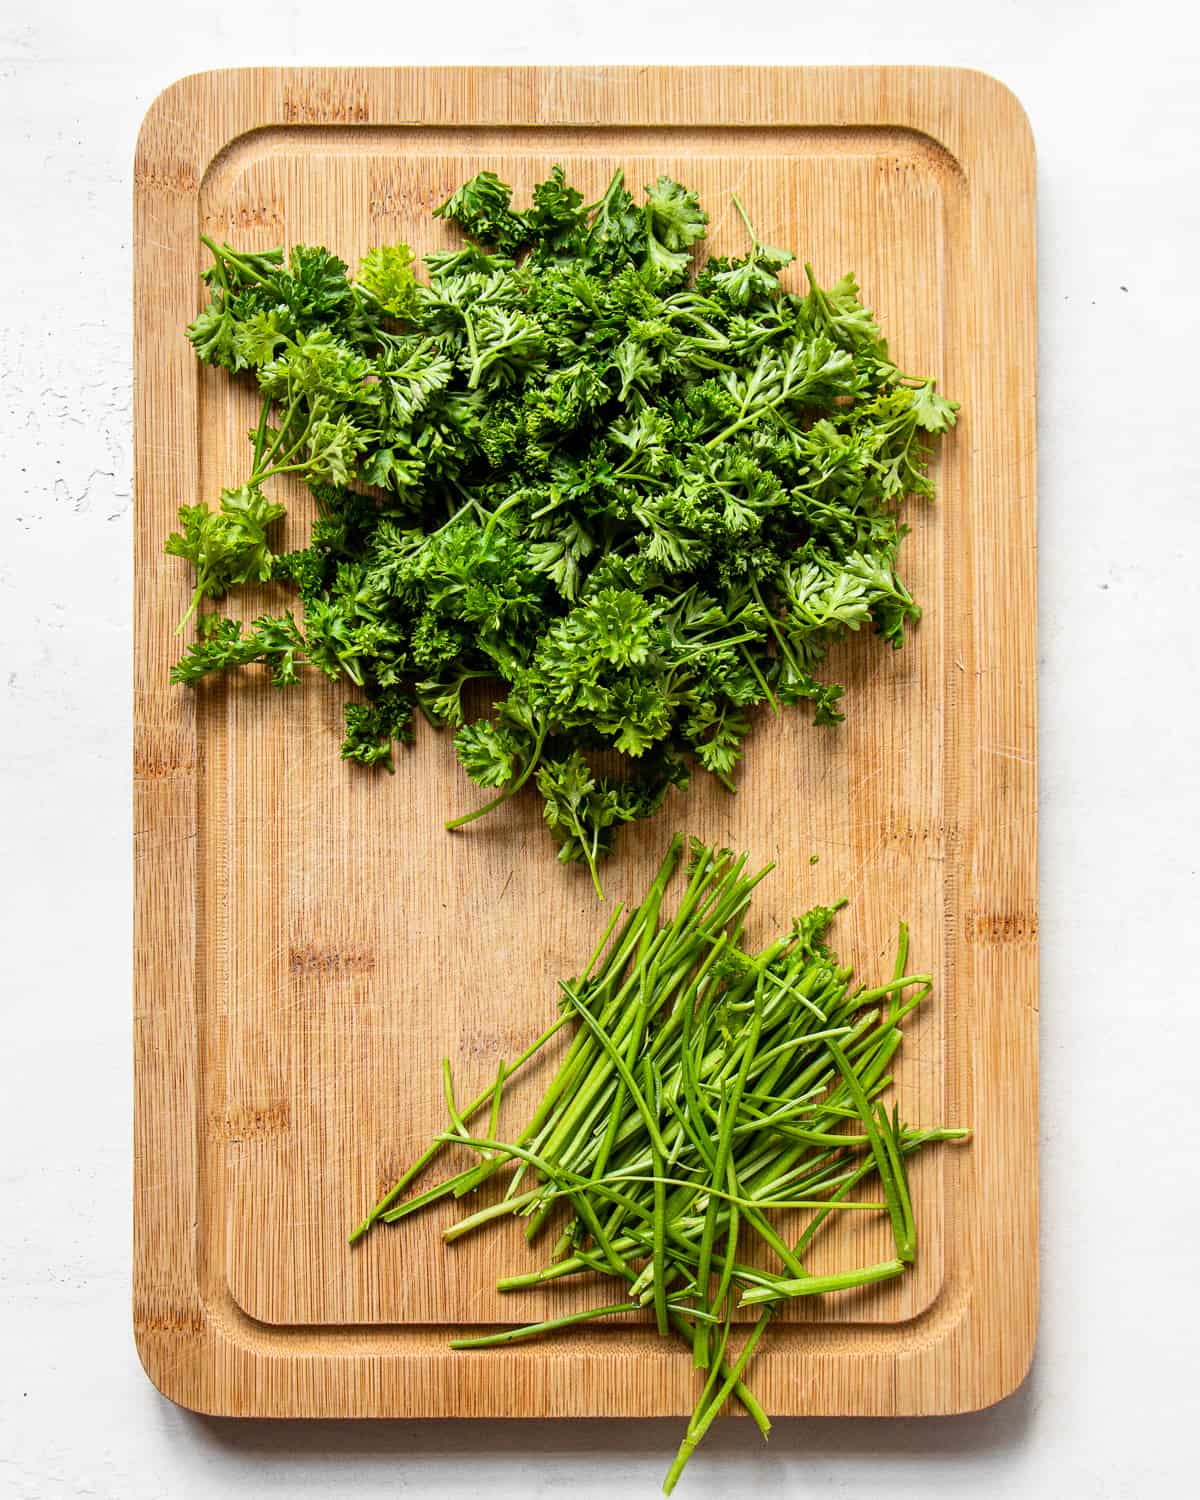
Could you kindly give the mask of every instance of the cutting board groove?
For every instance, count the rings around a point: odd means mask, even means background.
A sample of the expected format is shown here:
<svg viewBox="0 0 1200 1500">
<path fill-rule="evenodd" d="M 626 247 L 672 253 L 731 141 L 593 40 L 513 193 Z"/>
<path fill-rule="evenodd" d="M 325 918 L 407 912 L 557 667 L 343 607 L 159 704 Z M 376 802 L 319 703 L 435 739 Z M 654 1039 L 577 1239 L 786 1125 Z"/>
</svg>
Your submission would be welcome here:
<svg viewBox="0 0 1200 1500">
<path fill-rule="evenodd" d="M 172 86 L 146 116 L 135 164 L 136 672 L 135 1332 L 143 1363 L 160 1390 L 190 1408 L 235 1416 L 654 1415 L 690 1409 L 694 1382 L 686 1360 L 644 1324 L 598 1322 L 537 1346 L 454 1355 L 448 1336 L 587 1305 L 595 1292 L 562 1284 L 522 1301 L 495 1293 L 495 1274 L 531 1263 L 515 1225 L 444 1248 L 436 1213 L 347 1250 L 345 1231 L 441 1122 L 437 1063 L 450 1055 L 461 1091 L 476 1092 L 553 1012 L 555 976 L 576 970 L 604 919 L 585 879 L 556 865 L 534 802 L 523 800 L 453 838 L 440 825 L 474 800 L 444 737 L 423 729 L 392 779 L 361 774 L 336 758 L 342 694 L 322 680 L 280 697 L 252 673 L 190 693 L 167 683 L 188 590 L 184 567 L 160 552 L 176 508 L 240 479 L 253 393 L 195 361 L 181 330 L 200 307 L 201 230 L 248 248 L 322 242 L 353 264 L 369 245 L 405 238 L 422 253 L 454 239 L 428 211 L 477 169 L 496 168 L 523 196 L 556 160 L 589 192 L 623 164 L 635 185 L 668 171 L 702 192 L 713 254 L 742 249 L 729 192 L 743 196 L 765 241 L 796 247 L 826 282 L 854 269 L 903 367 L 932 375 L 964 408 L 937 461 L 938 503 L 913 507 L 903 571 L 927 615 L 900 654 L 864 638 L 839 646 L 830 668 L 847 687 L 845 726 L 817 732 L 799 711 L 756 725 L 736 798 L 700 785 L 625 838 L 605 875 L 612 900 L 638 895 L 675 826 L 779 862 L 760 899 L 763 933 L 819 900 L 851 897 L 834 936 L 864 979 L 887 972 L 898 919 L 911 923 L 915 962 L 936 974 L 935 1001 L 909 1029 L 896 1087 L 906 1118 L 972 1125 L 972 1146 L 924 1156 L 914 1174 L 921 1251 L 913 1273 L 882 1288 L 802 1304 L 772 1328 L 753 1382 L 771 1413 L 918 1414 L 973 1410 L 1012 1391 L 1028 1367 L 1037 1319 L 1034 154 L 1023 114 L 1009 93 L 983 74 L 941 69 L 253 70 L 196 75 Z M 887 1228 L 855 1214 L 823 1248 L 830 1265 L 880 1257 Z M 311 515 L 303 487 L 291 487 L 285 537 L 301 542 Z M 267 587 L 230 602 L 247 617 L 282 597 Z"/>
</svg>

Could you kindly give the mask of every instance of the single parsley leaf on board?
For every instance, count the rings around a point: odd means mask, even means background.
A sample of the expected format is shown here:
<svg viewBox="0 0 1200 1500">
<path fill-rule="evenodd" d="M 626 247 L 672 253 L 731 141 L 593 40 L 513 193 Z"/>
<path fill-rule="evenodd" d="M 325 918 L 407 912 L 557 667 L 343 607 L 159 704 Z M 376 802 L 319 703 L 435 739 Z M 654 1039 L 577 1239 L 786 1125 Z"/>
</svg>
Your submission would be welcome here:
<svg viewBox="0 0 1200 1500">
<path fill-rule="evenodd" d="M 257 486 L 248 484 L 234 490 L 223 490 L 215 513 L 204 503 L 179 507 L 180 530 L 166 538 L 165 552 L 189 560 L 195 571 L 196 582 L 191 604 L 179 628 L 184 626 L 204 598 L 218 600 L 239 583 L 266 581 L 271 575 L 272 557 L 267 537 L 268 528 L 285 513 L 285 506 L 268 500 Z"/>
</svg>

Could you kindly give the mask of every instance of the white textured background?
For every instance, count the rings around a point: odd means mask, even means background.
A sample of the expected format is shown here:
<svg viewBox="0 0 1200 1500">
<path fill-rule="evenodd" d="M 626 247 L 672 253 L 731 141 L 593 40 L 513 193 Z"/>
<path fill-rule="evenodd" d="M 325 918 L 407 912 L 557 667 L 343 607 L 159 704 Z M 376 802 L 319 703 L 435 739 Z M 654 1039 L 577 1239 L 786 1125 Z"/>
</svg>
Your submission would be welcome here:
<svg viewBox="0 0 1200 1500">
<path fill-rule="evenodd" d="M 1172 1500 L 1197 1494 L 1197 1111 L 1198 742 L 1200 218 L 1200 51 L 1192 7 L 1163 0 L 995 0 L 988 5 L 851 0 L 748 6 L 704 0 L 449 0 L 440 6 L 197 3 L 193 0 L 0 0 L 0 974 L 5 1075 L 0 1094 L 0 1494 L 38 1500 L 309 1496 L 652 1496 L 679 1431 L 677 1423 L 244 1423 L 199 1419 L 169 1406 L 148 1384 L 134 1355 L 129 1308 L 130 1128 L 130 169 L 137 125 L 156 92 L 183 72 L 242 63 L 620 62 L 937 63 L 983 67 L 1013 87 L 1031 117 L 1040 157 L 1043 1295 L 1040 1346 L 1030 1380 L 1002 1406 L 976 1416 L 936 1421 L 780 1421 L 766 1450 L 746 1424 L 719 1426 L 689 1470 L 683 1491 L 698 1500 L 765 1493 L 923 1500 L 992 1496 Z"/>
</svg>

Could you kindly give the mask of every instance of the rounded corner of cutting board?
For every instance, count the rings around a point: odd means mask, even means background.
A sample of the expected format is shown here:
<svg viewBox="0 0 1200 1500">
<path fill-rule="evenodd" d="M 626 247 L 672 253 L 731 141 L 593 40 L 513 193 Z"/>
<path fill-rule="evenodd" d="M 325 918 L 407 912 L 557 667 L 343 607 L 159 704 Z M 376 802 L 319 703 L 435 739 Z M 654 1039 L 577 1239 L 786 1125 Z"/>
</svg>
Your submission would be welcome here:
<svg viewBox="0 0 1200 1500">
<path fill-rule="evenodd" d="M 198 114 L 214 97 L 222 82 L 229 79 L 240 70 L 213 69 L 184 74 L 162 85 L 145 110 L 139 126 L 134 155 L 135 167 L 134 182 L 139 185 L 145 174 L 138 169 L 155 161 L 160 155 L 165 137 L 182 122 L 186 125 L 196 123 Z"/>
<path fill-rule="evenodd" d="M 1008 162 L 1022 162 L 1031 175 L 1035 169 L 1036 141 L 1029 113 L 1021 99 L 1011 87 L 997 76 L 982 69 L 963 67 L 938 70 L 953 77 L 959 84 L 972 113 L 988 116 L 988 139 L 991 149 L 1001 148 Z"/>
<path fill-rule="evenodd" d="M 1010 1356 L 1009 1362 L 1002 1368 L 992 1367 L 981 1357 L 977 1367 L 985 1372 L 982 1384 L 955 1408 L 953 1415 L 966 1416 L 982 1414 L 1021 1396 L 1029 1381 L 1034 1368 L 1037 1346 L 1037 1325 L 1035 1320 L 1025 1334 L 1025 1340 Z"/>
<path fill-rule="evenodd" d="M 181 1409 L 200 1416 L 233 1415 L 219 1395 L 210 1400 L 202 1394 L 207 1388 L 218 1389 L 215 1383 L 204 1381 L 204 1368 L 212 1359 L 212 1331 L 201 1309 L 183 1316 L 150 1321 L 133 1314 L 133 1335 L 135 1350 L 145 1376 L 160 1396 Z"/>
</svg>

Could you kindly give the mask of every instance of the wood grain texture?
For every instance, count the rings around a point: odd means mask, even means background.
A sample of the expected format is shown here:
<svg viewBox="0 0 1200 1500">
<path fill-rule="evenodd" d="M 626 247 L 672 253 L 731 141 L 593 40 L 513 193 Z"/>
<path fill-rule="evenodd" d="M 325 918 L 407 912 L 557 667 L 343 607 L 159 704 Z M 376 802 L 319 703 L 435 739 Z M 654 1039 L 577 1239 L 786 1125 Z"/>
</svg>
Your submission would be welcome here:
<svg viewBox="0 0 1200 1500">
<path fill-rule="evenodd" d="M 913 509 L 904 573 L 927 615 L 900 654 L 861 639 L 841 646 L 830 668 L 847 686 L 847 724 L 817 732 L 798 711 L 755 728 L 737 798 L 701 785 L 625 836 L 604 874 L 611 899 L 639 895 L 675 826 L 779 862 L 758 903 L 764 932 L 816 901 L 849 895 L 835 941 L 865 980 L 886 971 L 898 918 L 911 922 L 915 961 L 937 975 L 935 1002 L 909 1030 L 898 1083 L 902 1112 L 916 1123 L 970 1123 L 975 1142 L 918 1162 L 919 1265 L 898 1283 L 796 1309 L 773 1329 L 756 1364 L 755 1387 L 773 1414 L 925 1414 L 974 1410 L 1012 1391 L 1030 1361 L 1037 1314 L 1034 154 L 1023 112 L 1003 87 L 981 74 L 941 69 L 260 70 L 196 75 L 167 90 L 146 117 L 135 166 L 136 654 L 135 1334 L 148 1374 L 170 1398 L 207 1413 L 292 1416 L 653 1415 L 690 1410 L 694 1379 L 679 1349 L 640 1324 L 593 1324 L 553 1343 L 458 1355 L 444 1347 L 450 1332 L 569 1310 L 587 1288 L 502 1298 L 494 1277 L 533 1262 L 514 1225 L 444 1248 L 436 1214 L 346 1248 L 345 1231 L 441 1121 L 437 1061 L 449 1054 L 462 1091 L 478 1090 L 553 1011 L 555 976 L 577 969 L 603 920 L 585 877 L 559 867 L 531 799 L 450 837 L 441 822 L 474 802 L 445 738 L 425 729 L 389 779 L 337 760 L 342 691 L 315 680 L 282 699 L 255 675 L 189 692 L 168 685 L 187 571 L 160 551 L 178 504 L 214 494 L 243 470 L 252 394 L 196 361 L 181 331 L 199 307 L 200 230 L 255 248 L 300 240 L 326 244 L 352 263 L 370 244 L 406 239 L 422 252 L 452 239 L 428 211 L 476 169 L 494 167 L 522 193 L 557 160 L 588 190 L 623 164 L 637 184 L 667 170 L 702 192 L 714 254 L 741 248 L 727 195 L 741 194 L 766 241 L 797 247 L 826 282 L 853 268 L 903 367 L 934 375 L 964 409 L 937 462 L 938 503 Z M 878 1255 L 887 1229 L 856 1214 L 824 1248 L 830 1265 Z M 294 537 L 308 526 L 307 494 L 285 490 Z M 273 599 L 269 587 L 236 602 L 248 615 Z"/>
</svg>

